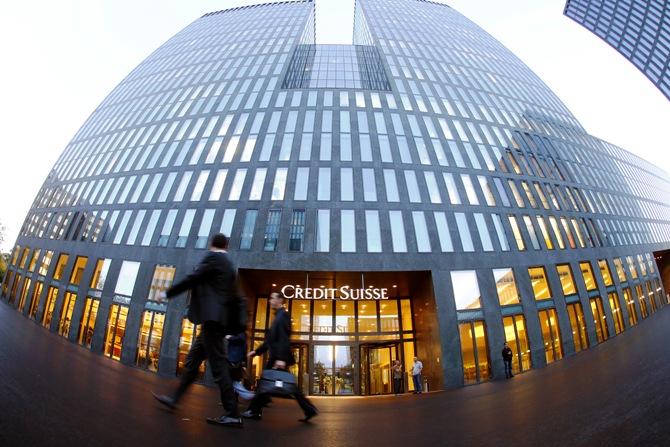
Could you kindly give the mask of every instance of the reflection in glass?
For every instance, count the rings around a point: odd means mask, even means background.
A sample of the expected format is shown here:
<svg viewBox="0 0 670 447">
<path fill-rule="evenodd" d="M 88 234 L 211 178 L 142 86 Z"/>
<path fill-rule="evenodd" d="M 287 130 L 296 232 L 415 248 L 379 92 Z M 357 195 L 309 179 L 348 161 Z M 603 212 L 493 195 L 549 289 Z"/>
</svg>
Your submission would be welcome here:
<svg viewBox="0 0 670 447">
<path fill-rule="evenodd" d="M 500 304 L 501 306 L 521 303 L 512 268 L 504 268 L 502 269 L 493 269 L 493 273 L 496 283 L 496 287 Z"/>
<path fill-rule="evenodd" d="M 528 270 L 534 293 L 535 299 L 538 300 L 548 299 L 551 298 L 551 291 L 547 280 L 545 271 L 544 267 L 532 267 L 528 269 Z"/>
<path fill-rule="evenodd" d="M 451 276 L 455 302 L 457 310 L 477 309 L 481 307 L 480 298 L 480 293 L 476 273 L 474 270 L 468 270 L 466 271 L 451 271 Z"/>
</svg>

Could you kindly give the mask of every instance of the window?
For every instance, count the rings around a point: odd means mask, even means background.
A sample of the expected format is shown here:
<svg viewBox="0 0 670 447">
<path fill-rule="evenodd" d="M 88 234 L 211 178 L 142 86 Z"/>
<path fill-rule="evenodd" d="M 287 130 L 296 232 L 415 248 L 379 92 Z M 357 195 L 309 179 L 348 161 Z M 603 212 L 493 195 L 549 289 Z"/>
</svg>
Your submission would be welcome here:
<svg viewBox="0 0 670 447">
<path fill-rule="evenodd" d="M 463 213 L 454 213 L 462 246 L 464 252 L 473 252 L 474 250 L 472 239 L 468 225 L 465 214 Z"/>
<path fill-rule="evenodd" d="M 62 278 L 65 266 L 66 266 L 69 258 L 69 255 L 65 254 L 61 254 L 58 258 L 55 269 L 53 275 L 53 279 L 58 281 Z"/>
<path fill-rule="evenodd" d="M 413 211 L 412 213 L 418 252 L 431 252 L 431 247 L 429 235 L 426 221 L 424 212 L 420 211 Z"/>
<path fill-rule="evenodd" d="M 389 211 L 389 219 L 390 221 L 393 250 L 395 252 L 407 252 L 407 248 L 405 234 L 404 224 L 402 215 L 402 211 Z"/>
<path fill-rule="evenodd" d="M 567 309 L 572 331 L 573 340 L 575 347 L 575 352 L 579 352 L 585 349 L 588 349 L 589 345 L 584 315 L 581 303 L 575 303 L 567 304 Z"/>
<path fill-rule="evenodd" d="M 72 315 L 77 298 L 77 294 L 70 292 L 65 292 L 65 295 L 61 309 L 60 318 L 58 324 L 58 334 L 66 338 L 68 337 L 71 325 L 71 321 Z"/>
<path fill-rule="evenodd" d="M 316 252 L 330 252 L 330 210 L 318 210 L 317 214 L 316 235 Z"/>
<path fill-rule="evenodd" d="M 287 168 L 279 168 L 276 170 L 274 182 L 272 190 L 271 200 L 284 200 L 285 189 L 287 176 Z"/>
<path fill-rule="evenodd" d="M 353 176 L 353 172 L 352 168 L 340 168 L 340 185 L 341 201 L 354 201 Z"/>
<path fill-rule="evenodd" d="M 263 250 L 266 251 L 275 251 L 277 246 L 278 239 L 281 220 L 281 210 L 269 210 L 268 215 L 265 232 Z"/>
<path fill-rule="evenodd" d="M 593 273 L 590 262 L 580 262 L 580 268 L 582 272 L 585 284 L 588 291 L 597 289 L 597 285 Z"/>
<path fill-rule="evenodd" d="M 177 367 L 177 374 L 181 374 L 185 365 L 186 357 L 192 344 L 200 331 L 200 326 L 197 326 L 192 323 L 185 317 L 182 322 L 182 329 L 179 344 Z M 206 362 L 202 362 L 199 369 L 198 379 L 202 379 L 204 376 Z"/>
<path fill-rule="evenodd" d="M 434 211 L 434 217 L 436 222 L 436 226 L 440 243 L 440 248 L 442 252 L 453 252 L 453 246 L 445 213 Z"/>
<path fill-rule="evenodd" d="M 319 168 L 318 187 L 317 196 L 317 200 L 324 201 L 330 200 L 330 194 L 331 178 L 330 168 Z"/>
<path fill-rule="evenodd" d="M 161 302 L 166 302 L 166 300 L 160 298 L 160 294 L 170 288 L 173 282 L 176 270 L 175 266 L 169 265 L 162 265 L 158 264 L 155 268 L 147 299 L 150 301 Z"/>
<path fill-rule="evenodd" d="M 510 214 L 508 217 L 512 231 L 514 235 L 516 244 L 519 251 L 525 251 L 525 245 L 520 228 L 517 221 L 516 217 Z"/>
<path fill-rule="evenodd" d="M 235 201 L 239 200 L 240 198 L 247 172 L 247 169 L 237 169 L 232 183 L 229 195 L 228 200 Z"/>
<path fill-rule="evenodd" d="M 177 214 L 177 210 L 169 210 L 165 221 L 163 225 L 157 246 L 161 247 L 167 247 L 172 230 Z"/>
<path fill-rule="evenodd" d="M 365 210 L 366 224 L 367 246 L 367 251 L 371 253 L 376 252 L 381 252 L 382 250 L 380 226 L 379 212 L 375 210 Z"/>
<path fill-rule="evenodd" d="M 606 260 L 602 259 L 597 262 L 598 263 L 603 280 L 605 286 L 609 286 L 613 285 L 613 283 L 610 270 Z"/>
<path fill-rule="evenodd" d="M 267 172 L 267 168 L 260 168 L 256 170 L 252 184 L 250 193 L 249 200 L 261 200 L 262 197 L 263 187 L 265 183 L 265 179 Z"/>
<path fill-rule="evenodd" d="M 204 212 L 200 226 L 198 232 L 195 244 L 195 248 L 206 248 L 214 217 L 215 213 L 215 209 L 208 209 L 204 211 Z"/>
<path fill-rule="evenodd" d="M 459 328 L 461 347 L 463 375 L 464 375 L 464 384 L 472 384 L 490 379 L 490 365 L 487 342 L 485 324 L 482 320 L 473 322 L 463 323 L 459 324 Z"/>
<path fill-rule="evenodd" d="M 406 170 L 404 173 L 410 203 L 421 203 L 421 198 L 419 190 L 415 172 Z"/>
<path fill-rule="evenodd" d="M 476 272 L 473 270 L 465 270 L 461 271 L 452 271 L 451 273 L 452 285 L 456 307 L 457 310 L 465 310 L 478 309 L 481 307 L 480 296 L 481 296 L 478 284 Z"/>
<path fill-rule="evenodd" d="M 191 230 L 195 214 L 195 210 L 191 209 L 186 211 L 184 215 L 175 246 L 178 248 L 182 248 L 186 247 L 187 240 Z"/>
<path fill-rule="evenodd" d="M 515 374 L 528 370 L 531 366 L 531 352 L 529 346 L 528 338 L 525 326 L 525 319 L 522 314 L 503 317 L 503 326 L 505 334 L 505 340 L 509 345 L 513 352 L 512 371 Z"/>
<path fill-rule="evenodd" d="M 615 267 L 619 281 L 621 282 L 625 282 L 627 281 L 621 258 L 615 258 L 613 259 L 615 266 Z"/>
<path fill-rule="evenodd" d="M 532 267 L 528 269 L 529 276 L 532 284 L 534 295 L 536 300 L 550 299 L 552 295 L 546 275 L 545 268 L 543 267 Z"/>
<path fill-rule="evenodd" d="M 356 238 L 355 219 L 354 210 L 341 210 L 341 252 L 356 252 Z"/>
<path fill-rule="evenodd" d="M 35 320 L 39 306 L 41 295 L 43 288 L 43 282 L 37 281 L 34 288 L 29 307 L 28 317 Z"/>
<path fill-rule="evenodd" d="M 600 297 L 595 297 L 593 298 L 589 299 L 595 326 L 598 343 L 602 343 L 609 338 L 609 334 L 606 321 L 606 315 L 605 317 L 602 301 Z"/>
<path fill-rule="evenodd" d="M 484 218 L 483 214 L 479 213 L 474 213 L 475 223 L 476 224 L 483 250 L 486 251 L 493 251 L 493 247 L 487 225 Z"/>
<path fill-rule="evenodd" d="M 134 245 L 136 241 L 138 235 L 143 223 L 146 214 L 146 210 L 140 210 L 136 215 L 135 220 L 133 224 L 126 243 L 128 245 Z"/>
<path fill-rule="evenodd" d="M 363 178 L 363 183 L 364 201 L 373 202 L 377 201 L 377 197 L 375 180 L 374 169 L 365 168 L 362 170 Z"/>
<path fill-rule="evenodd" d="M 116 304 L 112 304 L 110 308 L 104 344 L 104 355 L 115 360 L 120 360 L 121 356 L 128 312 L 128 307 Z"/>
<path fill-rule="evenodd" d="M 49 328 L 51 323 L 52 318 L 55 305 L 59 290 L 57 287 L 49 287 L 45 304 L 42 317 L 42 324 L 44 327 Z"/>
<path fill-rule="evenodd" d="M 289 231 L 289 251 L 298 252 L 302 252 L 304 248 L 305 215 L 305 210 L 293 210 Z"/>
<path fill-rule="evenodd" d="M 615 291 L 608 293 L 608 298 L 614 322 L 615 334 L 621 333 L 625 328 L 624 322 L 618 295 Z"/>
<path fill-rule="evenodd" d="M 140 262 L 123 261 L 118 277 L 114 293 L 119 295 L 132 296 L 136 280 L 140 266 Z"/>
<path fill-rule="evenodd" d="M 41 261 L 40 266 L 38 270 L 38 274 L 44 276 L 46 276 L 53 257 L 54 252 L 49 250 L 47 250 L 44 255 Z"/>
<path fill-rule="evenodd" d="M 563 357 L 560 333 L 556 311 L 552 308 L 550 309 L 538 311 L 545 350 L 546 363 L 548 364 L 560 359 Z"/>
<path fill-rule="evenodd" d="M 493 273 L 496 283 L 496 287 L 500 305 L 502 306 L 521 303 L 512 268 L 504 268 L 502 269 L 493 269 Z"/>
<path fill-rule="evenodd" d="M 247 210 L 245 215 L 245 219 L 242 230 L 240 246 L 240 250 L 249 250 L 251 247 L 254 231 L 256 219 L 258 214 L 258 210 Z"/>
<path fill-rule="evenodd" d="M 384 169 L 384 176 L 386 192 L 388 202 L 399 202 L 399 197 L 396 178 L 395 171 L 388 169 Z"/>
<path fill-rule="evenodd" d="M 139 333 L 137 348 L 136 365 L 142 368 L 157 372 L 158 366 L 162 336 L 164 326 L 165 314 L 153 311 L 145 310 L 142 317 L 142 322 Z"/>
<path fill-rule="evenodd" d="M 557 265 L 557 271 L 562 287 L 564 295 L 569 295 L 577 293 L 571 269 L 569 264 L 564 264 L 562 265 Z"/>
<path fill-rule="evenodd" d="M 98 309 L 99 309 L 99 300 L 87 297 L 79 327 L 79 331 L 77 339 L 78 344 L 90 349 L 94 332 Z"/>
<path fill-rule="evenodd" d="M 628 312 L 629 324 L 631 327 L 636 325 L 638 321 L 638 317 L 637 312 L 630 288 L 623 288 L 624 301 L 625 301 Z"/>
</svg>

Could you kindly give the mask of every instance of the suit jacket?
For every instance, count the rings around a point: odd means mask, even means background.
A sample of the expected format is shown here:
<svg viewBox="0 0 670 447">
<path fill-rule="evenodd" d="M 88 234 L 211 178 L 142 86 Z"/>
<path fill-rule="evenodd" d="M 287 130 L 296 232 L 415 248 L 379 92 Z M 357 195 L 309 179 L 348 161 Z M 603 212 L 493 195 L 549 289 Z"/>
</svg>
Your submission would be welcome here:
<svg viewBox="0 0 670 447">
<path fill-rule="evenodd" d="M 290 348 L 291 322 L 289 313 L 282 307 L 276 311 L 275 317 L 269 329 L 261 346 L 255 350 L 259 356 L 269 351 L 268 367 L 271 368 L 276 360 L 285 361 L 287 366 L 294 365 L 295 361 Z"/>
<path fill-rule="evenodd" d="M 229 329 L 230 334 L 246 328 L 246 301 L 238 294 L 237 283 L 237 273 L 236 269 L 226 254 L 222 252 L 210 251 L 192 273 L 166 291 L 166 296 L 170 298 L 188 290 L 192 291 L 191 298 L 187 315 L 190 321 L 195 324 L 199 324 L 209 321 L 214 321 Z"/>
</svg>

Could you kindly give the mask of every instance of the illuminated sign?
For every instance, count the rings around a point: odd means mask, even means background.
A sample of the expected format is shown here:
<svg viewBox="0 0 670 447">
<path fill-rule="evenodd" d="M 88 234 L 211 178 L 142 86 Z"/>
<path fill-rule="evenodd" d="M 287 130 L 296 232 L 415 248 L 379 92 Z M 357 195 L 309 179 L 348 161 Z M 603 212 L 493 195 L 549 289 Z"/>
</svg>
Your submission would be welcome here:
<svg viewBox="0 0 670 447">
<path fill-rule="evenodd" d="M 285 285 L 281 290 L 282 294 L 289 299 L 327 300 L 332 300 L 336 299 L 343 300 L 383 300 L 388 299 L 388 288 L 375 288 L 371 287 L 366 289 L 354 289 L 346 285 L 339 288 L 312 288 L 308 287 L 304 288 L 294 285 Z"/>
</svg>

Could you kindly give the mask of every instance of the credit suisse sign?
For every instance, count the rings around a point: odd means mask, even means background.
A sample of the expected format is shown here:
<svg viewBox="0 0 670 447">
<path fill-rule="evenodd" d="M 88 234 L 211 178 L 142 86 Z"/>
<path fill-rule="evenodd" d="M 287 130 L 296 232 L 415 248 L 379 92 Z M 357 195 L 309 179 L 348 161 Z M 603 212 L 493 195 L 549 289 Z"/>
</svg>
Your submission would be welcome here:
<svg viewBox="0 0 670 447">
<path fill-rule="evenodd" d="M 302 287 L 295 285 L 285 285 L 281 290 L 285 297 L 289 299 L 326 300 L 385 300 L 389 298 L 387 288 L 380 288 L 354 289 L 347 285 L 337 288 L 320 288 Z"/>
</svg>

